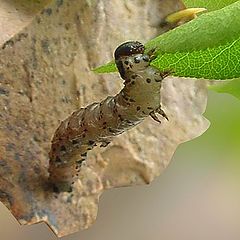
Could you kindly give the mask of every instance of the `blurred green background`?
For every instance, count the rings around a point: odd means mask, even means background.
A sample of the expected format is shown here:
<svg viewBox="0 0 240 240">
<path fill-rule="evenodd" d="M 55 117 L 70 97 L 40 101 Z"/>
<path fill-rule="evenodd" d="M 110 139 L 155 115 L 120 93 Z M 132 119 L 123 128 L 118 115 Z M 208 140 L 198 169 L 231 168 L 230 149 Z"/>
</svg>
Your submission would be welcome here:
<svg viewBox="0 0 240 240">
<path fill-rule="evenodd" d="M 168 240 L 210 240 L 214 239 L 223 240 L 240 240 L 240 234 L 240 151 L 240 101 L 230 95 L 209 92 L 209 98 L 207 110 L 205 116 L 212 122 L 208 131 L 200 137 L 179 146 L 170 165 L 163 174 L 159 177 L 149 186 L 144 186 L 109 190 L 102 195 L 100 202 L 99 213 L 96 223 L 89 229 L 61 239 L 67 240 L 121 240 L 125 239 L 138 240 L 157 240 L 161 239 Z M 31 226 L 20 226 L 4 206 L 0 203 L 0 240 L 50 240 L 57 239 L 44 223 Z"/>
</svg>

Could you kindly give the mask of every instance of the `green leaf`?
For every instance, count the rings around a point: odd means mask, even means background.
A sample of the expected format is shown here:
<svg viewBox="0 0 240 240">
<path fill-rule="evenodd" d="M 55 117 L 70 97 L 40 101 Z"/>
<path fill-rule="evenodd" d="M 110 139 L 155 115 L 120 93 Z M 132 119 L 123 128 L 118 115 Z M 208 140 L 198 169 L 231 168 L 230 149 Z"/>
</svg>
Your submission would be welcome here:
<svg viewBox="0 0 240 240">
<path fill-rule="evenodd" d="M 204 14 L 193 20 L 151 40 L 146 44 L 146 51 L 155 48 L 162 53 L 188 52 L 189 51 L 204 49 L 218 46 L 237 39 L 240 35 L 240 1 L 237 2 L 219 10 L 207 13 Z"/>
<path fill-rule="evenodd" d="M 216 84 L 209 86 L 209 89 L 221 93 L 226 93 L 230 94 L 234 96 L 240 100 L 240 78 L 236 79 L 228 81 L 220 82 L 217 84 Z"/>
<path fill-rule="evenodd" d="M 238 56 L 240 51 L 239 41 L 240 33 L 240 1 L 238 1 L 222 9 L 201 15 L 200 17 L 172 30 L 149 41 L 145 46 L 147 52 L 152 49 L 156 49 L 156 58 L 151 64 L 161 70 L 168 69 L 166 70 L 173 69 L 175 77 L 176 76 L 201 78 L 218 79 L 224 79 L 240 77 L 239 62 Z M 95 70 L 98 72 L 108 72 L 116 70 L 115 69 L 113 62 Z"/>
<path fill-rule="evenodd" d="M 179 52 L 172 54 L 167 54 L 159 55 L 154 61 L 150 64 L 164 71 L 169 70 L 174 70 L 173 75 L 181 77 L 203 78 L 208 79 L 227 79 L 236 78 L 240 77 L 240 37 L 238 39 L 232 42 L 219 46 L 215 48 L 210 48 L 203 50 L 188 52 Z"/>
<path fill-rule="evenodd" d="M 92 70 L 96 73 L 105 73 L 116 72 L 117 70 L 117 68 L 114 62 L 114 60 L 110 62 L 94 69 Z"/>
<path fill-rule="evenodd" d="M 217 10 L 227 6 L 237 1 L 238 0 L 183 0 L 184 4 L 189 8 L 194 7 L 205 7 L 209 11 Z"/>
<path fill-rule="evenodd" d="M 158 56 L 151 64 L 163 71 L 172 69 L 175 76 L 184 77 L 204 78 L 209 79 L 227 79 L 240 77 L 240 60 L 239 56 L 240 52 L 240 1 L 239 1 L 220 10 L 203 15 L 197 19 L 174 30 L 165 34 L 164 38 L 158 37 L 148 43 L 147 46 L 151 48 L 155 46 L 158 50 Z M 169 44 L 171 41 L 172 45 Z"/>
</svg>

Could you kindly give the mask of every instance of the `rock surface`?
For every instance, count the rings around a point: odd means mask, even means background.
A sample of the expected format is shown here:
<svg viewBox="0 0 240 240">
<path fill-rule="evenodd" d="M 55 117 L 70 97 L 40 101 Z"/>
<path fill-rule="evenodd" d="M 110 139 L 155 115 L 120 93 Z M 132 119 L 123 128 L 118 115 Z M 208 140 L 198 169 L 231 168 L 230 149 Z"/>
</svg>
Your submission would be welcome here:
<svg viewBox="0 0 240 240">
<path fill-rule="evenodd" d="M 38 12 L 46 5 L 52 0 L 43 0 L 39 1 L 33 0 L 0 0 L 0 28 L 1 32 L 0 37 L 0 45 L 2 44 L 17 33 L 28 24 L 29 24 L 36 14 Z"/>
<path fill-rule="evenodd" d="M 165 30 L 157 27 L 165 16 L 183 7 L 181 2 L 174 0 L 150 0 L 112 1 L 102 0 L 98 1 L 84 0 L 55 0 L 34 18 L 31 24 L 2 45 L 0 55 L 0 199 L 6 205 L 21 224 L 30 224 L 45 221 L 58 236 L 63 236 L 87 228 L 95 221 L 97 214 L 99 197 L 105 189 L 149 183 L 167 167 L 177 146 L 202 134 L 208 127 L 209 123 L 202 115 L 206 108 L 207 92 L 204 81 L 173 78 L 169 77 L 165 79 L 162 94 L 163 107 L 169 118 L 169 122 L 164 121 L 161 125 L 148 118 L 140 125 L 118 137 L 105 149 L 96 148 L 92 151 L 86 165 L 82 171 L 78 185 L 78 190 L 72 198 L 66 192 L 56 196 L 48 188 L 47 182 L 48 174 L 48 153 L 50 149 L 51 139 L 60 121 L 64 119 L 73 111 L 81 106 L 85 106 L 95 101 L 99 101 L 107 96 L 116 94 L 121 88 L 122 82 L 117 74 L 101 75 L 94 74 L 91 69 L 112 59 L 114 48 L 122 42 L 130 39 L 144 42 Z"/>
</svg>

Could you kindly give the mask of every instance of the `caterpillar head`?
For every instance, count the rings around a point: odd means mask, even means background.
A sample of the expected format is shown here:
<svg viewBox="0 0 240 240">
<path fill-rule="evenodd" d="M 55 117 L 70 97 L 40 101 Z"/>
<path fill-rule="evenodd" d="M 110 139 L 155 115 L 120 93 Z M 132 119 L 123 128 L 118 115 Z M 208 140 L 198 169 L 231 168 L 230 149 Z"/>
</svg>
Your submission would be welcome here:
<svg viewBox="0 0 240 240">
<path fill-rule="evenodd" d="M 117 47 L 114 54 L 117 67 L 120 74 L 123 79 L 126 79 L 127 72 L 135 72 L 140 71 L 146 68 L 149 64 L 149 57 L 148 55 L 144 55 L 144 52 L 145 48 L 143 44 L 137 41 L 130 41 L 124 43 Z"/>
<path fill-rule="evenodd" d="M 130 42 L 126 42 L 117 47 L 114 54 L 115 60 L 119 60 L 122 57 L 130 56 L 132 55 L 139 54 L 143 54 L 145 49 L 144 45 L 141 43 L 137 41 L 128 41 Z"/>
</svg>

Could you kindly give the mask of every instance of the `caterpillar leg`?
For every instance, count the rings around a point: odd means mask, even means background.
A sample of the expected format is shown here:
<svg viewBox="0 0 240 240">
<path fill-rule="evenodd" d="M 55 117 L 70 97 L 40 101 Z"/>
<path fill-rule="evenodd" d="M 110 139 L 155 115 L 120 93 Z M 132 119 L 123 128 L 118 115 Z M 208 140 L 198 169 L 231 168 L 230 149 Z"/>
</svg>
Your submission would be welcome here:
<svg viewBox="0 0 240 240">
<path fill-rule="evenodd" d="M 154 60 L 157 56 L 156 51 L 157 53 L 157 48 L 153 48 L 147 52 L 147 54 L 149 57 L 150 62 Z"/>
<path fill-rule="evenodd" d="M 157 113 L 159 114 L 167 120 L 169 121 L 169 119 L 164 111 L 161 107 L 160 105 L 157 109 L 151 112 L 150 113 L 149 115 L 156 121 L 159 123 L 161 123 L 161 120 L 157 117 L 156 113 Z"/>
<path fill-rule="evenodd" d="M 174 71 L 172 70 L 166 70 L 162 72 L 160 72 L 160 74 L 163 79 L 174 73 Z"/>
<path fill-rule="evenodd" d="M 167 120 L 169 121 L 169 119 L 164 111 L 161 107 L 160 105 L 159 108 L 155 111 Z"/>
<path fill-rule="evenodd" d="M 103 141 L 100 146 L 101 147 L 107 147 L 110 143 L 110 141 Z"/>
<path fill-rule="evenodd" d="M 153 119 L 159 123 L 161 123 L 161 121 L 157 116 L 155 113 L 155 111 L 151 111 L 153 112 L 149 112 L 151 113 L 149 114 Z"/>
</svg>

